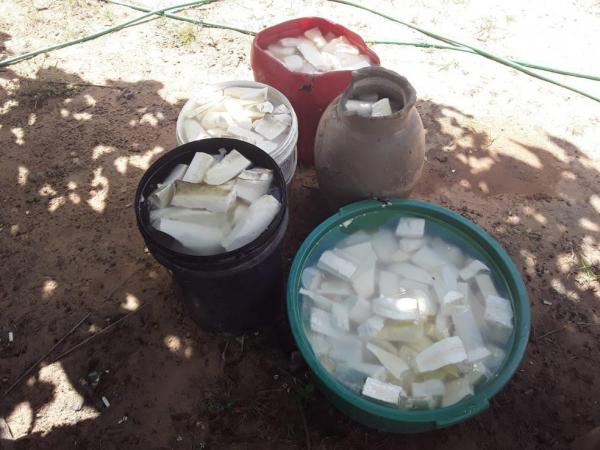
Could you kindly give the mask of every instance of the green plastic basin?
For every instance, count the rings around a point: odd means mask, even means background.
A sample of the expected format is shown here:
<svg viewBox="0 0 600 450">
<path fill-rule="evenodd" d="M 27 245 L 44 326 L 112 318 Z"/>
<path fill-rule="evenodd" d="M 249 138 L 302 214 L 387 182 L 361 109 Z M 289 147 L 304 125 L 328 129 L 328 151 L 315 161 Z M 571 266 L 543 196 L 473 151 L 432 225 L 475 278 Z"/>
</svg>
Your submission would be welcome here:
<svg viewBox="0 0 600 450">
<path fill-rule="evenodd" d="M 527 345 L 530 328 L 530 309 L 526 290 L 520 275 L 511 259 L 502 247 L 480 227 L 459 215 L 440 206 L 421 201 L 392 199 L 386 202 L 368 200 L 348 205 L 319 225 L 306 239 L 297 253 L 290 272 L 287 291 L 287 310 L 292 332 L 297 345 L 312 372 L 317 385 L 336 407 L 351 418 L 365 425 L 379 430 L 403 433 L 421 432 L 449 426 L 466 420 L 487 409 L 490 399 L 504 387 L 514 374 L 522 359 Z M 298 294 L 303 268 L 315 264 L 321 252 L 331 247 L 342 237 L 359 230 L 373 230 L 390 221 L 405 216 L 426 218 L 428 230 L 465 250 L 471 255 L 480 259 L 491 268 L 494 281 L 511 301 L 514 313 L 514 329 L 506 348 L 507 356 L 495 375 L 484 384 L 476 388 L 475 394 L 451 406 L 430 410 L 404 410 L 374 402 L 349 389 L 334 379 L 327 369 L 323 367 L 314 353 L 305 335 L 301 315 L 301 299 Z"/>
</svg>

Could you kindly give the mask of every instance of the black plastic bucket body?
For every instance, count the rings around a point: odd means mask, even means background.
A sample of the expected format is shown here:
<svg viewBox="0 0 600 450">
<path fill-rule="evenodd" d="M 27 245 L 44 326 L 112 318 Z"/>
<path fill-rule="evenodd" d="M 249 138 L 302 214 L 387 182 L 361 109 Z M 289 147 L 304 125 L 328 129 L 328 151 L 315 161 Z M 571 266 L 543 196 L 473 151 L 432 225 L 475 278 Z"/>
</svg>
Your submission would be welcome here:
<svg viewBox="0 0 600 450">
<path fill-rule="evenodd" d="M 182 293 L 182 298 L 191 317 L 205 330 L 238 334 L 259 329 L 274 319 L 283 303 L 284 277 L 282 259 L 282 243 L 288 223 L 286 184 L 282 172 L 274 160 L 262 150 L 251 144 L 233 139 L 217 138 L 191 142 L 178 147 L 161 157 L 147 170 L 138 186 L 135 199 L 135 210 L 138 226 L 148 248 L 157 261 L 168 269 Z M 236 250 L 212 256 L 199 256 L 184 253 L 171 237 L 154 229 L 150 224 L 147 198 L 177 164 L 190 162 L 196 152 L 216 154 L 221 147 L 229 151 L 235 149 L 252 161 L 254 165 L 273 170 L 274 176 L 270 193 L 282 203 L 280 211 L 268 228 L 254 241 Z"/>
</svg>

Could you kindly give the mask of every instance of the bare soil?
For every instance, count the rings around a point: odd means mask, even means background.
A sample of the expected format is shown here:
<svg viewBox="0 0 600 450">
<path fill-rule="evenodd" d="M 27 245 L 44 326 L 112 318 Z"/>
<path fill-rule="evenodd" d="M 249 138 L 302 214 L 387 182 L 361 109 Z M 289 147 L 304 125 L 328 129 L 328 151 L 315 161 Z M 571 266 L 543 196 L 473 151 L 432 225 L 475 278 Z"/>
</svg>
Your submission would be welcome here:
<svg viewBox="0 0 600 450">
<path fill-rule="evenodd" d="M 427 131 L 427 163 L 414 197 L 441 204 L 476 222 L 502 243 L 521 271 L 528 287 L 532 311 L 532 332 L 525 360 L 507 387 L 491 401 L 488 411 L 463 424 L 420 435 L 394 435 L 365 429 L 339 413 L 316 389 L 290 337 L 283 304 L 276 325 L 241 339 L 202 332 L 187 316 L 166 271 L 146 252 L 135 223 L 132 201 L 139 178 L 152 161 L 175 146 L 175 120 L 187 96 L 203 83 L 252 77 L 249 65 L 250 36 L 224 30 L 201 28 L 163 18 L 0 70 L 0 394 L 88 312 L 90 316 L 77 331 L 0 402 L 0 417 L 4 417 L 14 439 L 0 425 L 0 447 L 23 449 L 375 448 L 562 449 L 599 424 L 600 330 L 600 194 L 600 153 L 598 149 L 600 114 L 597 103 L 470 55 L 410 48 L 374 46 L 384 65 L 407 76 L 419 91 L 418 108 Z M 518 58 L 593 73 L 600 20 L 599 2 L 504 2 L 493 11 L 473 1 L 421 1 L 406 9 L 403 3 L 373 2 L 373 6 L 417 24 Z M 0 54 L 3 58 L 110 26 L 138 14 L 126 8 L 90 0 L 0 0 Z M 320 15 L 341 23 L 370 39 L 418 40 L 422 38 L 388 21 L 342 5 L 319 1 L 300 2 L 280 1 L 248 2 L 234 0 L 215 3 L 181 13 L 254 30 L 301 15 Z M 300 166 L 290 187 L 291 215 L 285 248 L 286 268 L 306 235 L 329 214 L 321 205 L 314 169 Z M 55 363 L 58 354 L 142 305 L 146 305 L 115 329 Z M 81 383 L 92 372 L 103 373 L 94 389 Z M 600 95 L 594 82 L 576 81 L 575 85 Z M 140 2 L 154 8 L 157 2 Z M 103 395 L 111 407 L 102 406 Z"/>
</svg>

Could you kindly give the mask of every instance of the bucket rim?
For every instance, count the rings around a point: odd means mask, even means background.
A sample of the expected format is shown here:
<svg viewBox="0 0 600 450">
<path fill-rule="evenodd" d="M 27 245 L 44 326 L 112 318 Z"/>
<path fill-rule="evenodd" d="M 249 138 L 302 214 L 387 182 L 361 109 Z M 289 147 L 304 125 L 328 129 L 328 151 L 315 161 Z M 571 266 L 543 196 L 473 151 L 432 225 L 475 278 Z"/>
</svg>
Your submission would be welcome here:
<svg viewBox="0 0 600 450">
<path fill-rule="evenodd" d="M 298 137 L 298 119 L 290 100 L 281 91 L 270 85 L 260 82 L 252 80 L 231 80 L 207 84 L 205 87 L 216 90 L 223 89 L 229 87 L 251 87 L 268 88 L 269 95 L 272 91 L 286 101 L 283 103 L 290 111 L 292 122 L 284 140 L 271 153 L 267 152 L 272 158 L 276 160 L 284 154 L 286 159 L 295 149 L 295 142 Z M 176 138 L 185 144 L 193 141 L 186 142 L 184 138 L 183 129 L 184 118 L 183 113 L 188 110 L 192 101 L 191 95 L 186 101 L 179 112 L 176 124 Z"/>
<path fill-rule="evenodd" d="M 440 428 L 461 422 L 487 409 L 490 399 L 500 391 L 512 377 L 523 359 L 529 338 L 531 317 L 527 292 L 521 276 L 509 255 L 498 242 L 479 226 L 456 213 L 438 205 L 419 200 L 391 199 L 385 201 L 373 200 L 364 200 L 343 207 L 315 228 L 304 241 L 298 250 L 292 264 L 288 281 L 286 302 L 288 318 L 294 339 L 303 357 L 318 380 L 331 394 L 370 417 L 364 423 L 380 420 L 395 422 L 399 425 L 422 424 L 430 424 L 432 428 Z M 321 364 L 316 357 L 303 329 L 298 303 L 301 274 L 309 254 L 323 236 L 335 228 L 360 215 L 381 211 L 384 208 L 391 208 L 399 212 L 398 216 L 410 216 L 436 220 L 444 223 L 470 237 L 474 243 L 494 261 L 497 271 L 504 279 L 509 290 L 515 318 L 514 339 L 503 364 L 492 380 L 482 385 L 474 395 L 448 407 L 442 407 L 431 410 L 401 410 L 396 407 L 376 403 L 347 388 L 337 381 Z"/>
</svg>

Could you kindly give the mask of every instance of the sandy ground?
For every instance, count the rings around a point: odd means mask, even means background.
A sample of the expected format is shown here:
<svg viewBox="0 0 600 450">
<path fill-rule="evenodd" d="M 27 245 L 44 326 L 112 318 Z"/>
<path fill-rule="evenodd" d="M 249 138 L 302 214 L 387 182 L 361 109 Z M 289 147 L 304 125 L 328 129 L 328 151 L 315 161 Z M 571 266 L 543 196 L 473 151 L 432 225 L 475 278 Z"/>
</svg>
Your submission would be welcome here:
<svg viewBox="0 0 600 450">
<path fill-rule="evenodd" d="M 599 308 L 600 170 L 600 109 L 595 102 L 471 55 L 406 47 L 374 46 L 384 65 L 408 77 L 420 95 L 418 107 L 427 130 L 427 159 L 424 176 L 413 196 L 441 204 L 477 222 L 502 243 L 521 270 L 529 290 L 532 312 L 532 334 L 526 356 L 514 378 L 481 415 L 461 425 L 421 435 L 401 436 L 375 432 L 355 424 L 332 407 L 316 390 L 294 348 L 283 309 L 274 327 L 238 339 L 209 334 L 198 329 L 179 304 L 167 273 L 144 251 L 131 206 L 137 182 L 150 163 L 175 145 L 175 118 L 188 95 L 206 82 L 253 78 L 249 64 L 250 36 L 160 19 L 0 70 L 0 308 L 0 393 L 89 311 L 85 324 L 0 403 L 0 411 L 15 439 L 1 444 L 26 449 L 309 448 L 565 448 L 574 439 L 598 425 L 600 312 Z M 600 6 L 597 1 L 545 2 L 506 1 L 494 7 L 473 1 L 419 1 L 410 3 L 375 1 L 371 5 L 412 23 L 520 59 L 598 75 L 597 48 Z M 89 0 L 0 1 L 0 58 L 7 57 L 109 26 L 138 14 L 122 7 Z M 201 7 L 184 14 L 254 30 L 301 15 L 319 15 L 340 22 L 368 39 L 416 41 L 423 37 L 398 25 L 344 5 L 314 1 L 241 2 L 232 0 Z M 300 167 L 290 188 L 292 211 L 285 252 L 287 265 L 307 233 L 325 218 L 313 169 Z M 118 328 L 55 363 L 57 354 L 142 305 L 147 305 Z M 91 397 L 79 381 L 94 370 L 103 374 Z M 600 96 L 597 82 L 564 80 Z M 102 395 L 110 401 L 109 409 L 97 403 Z M 7 332 L 14 332 L 14 343 L 8 343 Z"/>
</svg>

